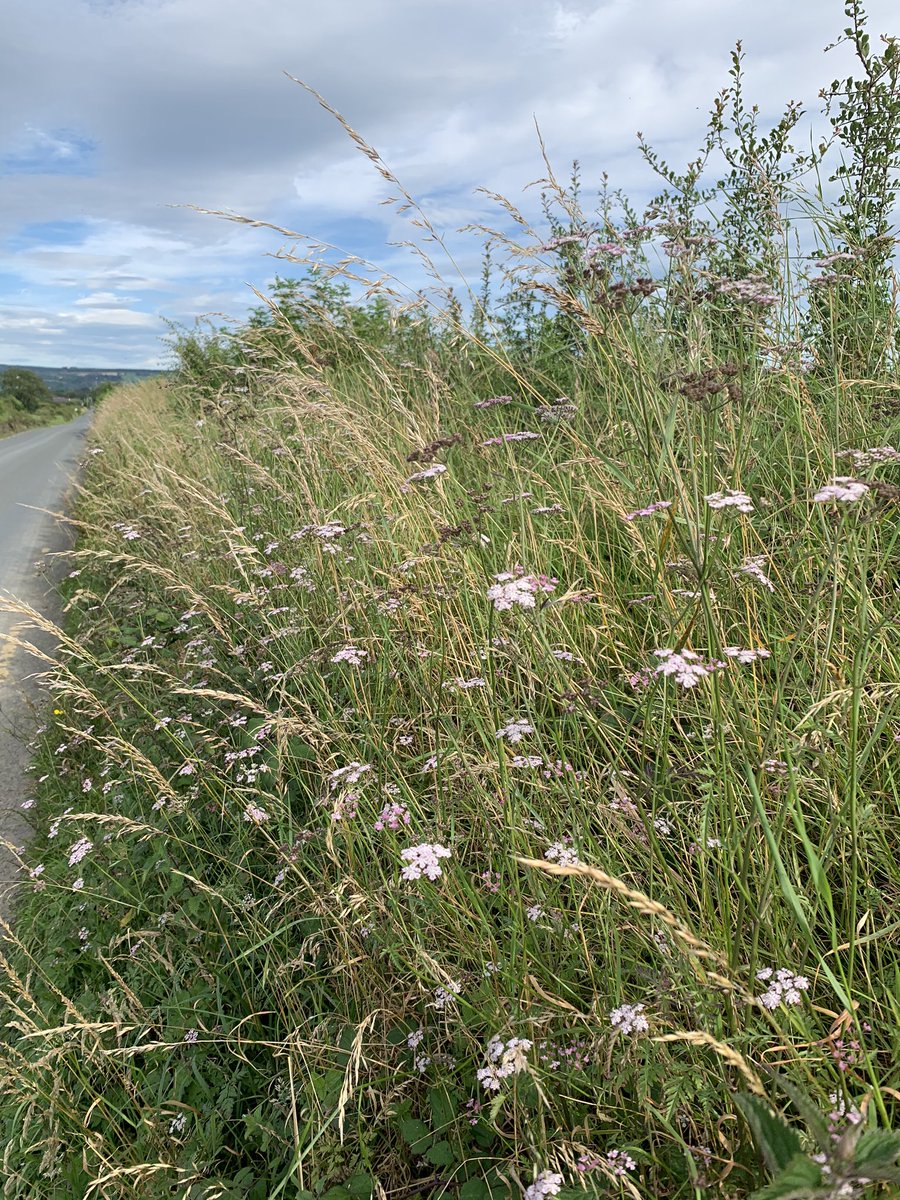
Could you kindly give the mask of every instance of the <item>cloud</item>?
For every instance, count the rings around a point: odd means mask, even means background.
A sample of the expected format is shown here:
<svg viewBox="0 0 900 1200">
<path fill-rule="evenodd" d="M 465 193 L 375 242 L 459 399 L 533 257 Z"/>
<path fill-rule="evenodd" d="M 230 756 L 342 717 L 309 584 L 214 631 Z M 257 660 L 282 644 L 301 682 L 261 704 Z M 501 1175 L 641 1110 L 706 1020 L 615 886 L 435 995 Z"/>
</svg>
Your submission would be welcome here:
<svg viewBox="0 0 900 1200">
<path fill-rule="evenodd" d="M 274 222 L 388 264 L 417 288 L 424 279 L 416 260 L 384 245 L 410 236 L 410 227 L 380 202 L 394 193 L 330 115 L 284 72 L 308 80 L 374 146 L 442 228 L 496 218 L 496 208 L 473 192 L 480 184 L 508 195 L 538 217 L 540 189 L 521 190 L 543 170 L 534 121 L 561 176 L 577 157 L 588 198 L 608 170 L 612 184 L 645 198 L 655 183 L 634 145 L 637 128 L 676 166 L 688 161 L 700 141 L 713 95 L 727 82 L 728 54 L 738 37 L 745 41 L 748 96 L 760 102 L 763 121 L 776 119 L 788 99 L 804 100 L 814 113 L 821 83 L 847 72 L 845 49 L 821 57 L 844 23 L 840 2 L 745 0 L 668 0 L 438 0 L 335 0 L 324 6 L 286 0 L 35 0 L 7 8 L 0 59 L 0 159 L 6 167 L 0 216 L 0 266 L 23 301 L 56 322 L 57 343 L 31 345 L 61 362 L 124 366 L 123 353 L 144 361 L 160 352 L 150 325 L 131 327 L 128 339 L 104 341 L 75 318 L 89 308 L 120 311 L 121 303 L 92 303 L 92 294 L 128 295 L 130 311 L 146 313 L 164 331 L 156 311 L 182 321 L 204 310 L 240 314 L 281 265 L 266 257 L 284 243 L 279 235 L 204 217 L 182 205 L 222 209 Z M 869 0 L 871 33 L 892 32 L 893 0 Z M 467 266 L 479 274 L 477 245 L 450 237 Z M 13 356 L 4 340 L 0 359 Z"/>
</svg>

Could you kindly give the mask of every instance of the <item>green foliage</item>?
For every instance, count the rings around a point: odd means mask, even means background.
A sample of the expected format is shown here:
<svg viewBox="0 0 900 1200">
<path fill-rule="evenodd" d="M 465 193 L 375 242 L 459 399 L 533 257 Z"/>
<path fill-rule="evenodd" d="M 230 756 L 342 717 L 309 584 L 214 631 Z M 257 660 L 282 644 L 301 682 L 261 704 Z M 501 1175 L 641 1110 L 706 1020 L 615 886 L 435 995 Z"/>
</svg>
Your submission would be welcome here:
<svg viewBox="0 0 900 1200">
<path fill-rule="evenodd" d="M 36 412 L 42 404 L 51 400 L 51 393 L 39 376 L 32 372 L 22 368 L 9 368 L 0 375 L 0 394 L 11 396 L 20 408 L 27 412 Z"/>
<path fill-rule="evenodd" d="M 178 377 L 109 395 L 99 407 L 78 515 L 83 533 L 65 586 L 70 625 L 50 681 L 54 708 L 36 744 L 36 801 L 15 934 L 4 950 L 0 1123 L 9 1200 L 189 1200 L 380 1196 L 509 1200 L 540 1178 L 561 1177 L 560 1195 L 832 1199 L 836 1187 L 896 1186 L 897 1114 L 898 658 L 896 631 L 900 420 L 884 347 L 869 378 L 835 376 L 844 333 L 801 272 L 775 271 L 777 226 L 749 157 L 781 196 L 796 183 L 793 109 L 768 133 L 744 98 L 739 49 L 707 155 L 728 147 L 734 175 L 707 197 L 703 155 L 682 172 L 652 155 L 667 191 L 643 217 L 604 183 L 598 214 L 585 214 L 580 176 L 544 180 L 544 225 L 517 244 L 495 232 L 472 328 L 452 295 L 441 312 L 320 270 L 278 281 L 241 328 L 173 330 Z M 408 878 L 413 847 L 443 846 L 439 874 Z M 676 649 L 696 656 L 689 687 L 664 673 Z M 851 476 L 856 495 L 821 496 L 833 475 Z M 793 1105 L 788 1119 L 758 1094 L 769 1084 Z"/>
</svg>

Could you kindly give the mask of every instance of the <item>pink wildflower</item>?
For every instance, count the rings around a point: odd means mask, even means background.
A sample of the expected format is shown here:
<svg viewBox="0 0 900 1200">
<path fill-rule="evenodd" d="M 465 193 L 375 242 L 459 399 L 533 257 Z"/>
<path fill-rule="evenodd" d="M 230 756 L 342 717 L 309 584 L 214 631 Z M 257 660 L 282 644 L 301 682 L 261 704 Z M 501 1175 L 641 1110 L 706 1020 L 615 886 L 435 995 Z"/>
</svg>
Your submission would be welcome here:
<svg viewBox="0 0 900 1200">
<path fill-rule="evenodd" d="M 433 882 L 442 875 L 442 871 L 439 860 L 451 857 L 451 851 L 440 844 L 424 844 L 406 848 L 401 853 L 401 857 L 406 863 L 401 873 L 403 879 L 410 881 L 419 879 L 424 875 Z"/>
</svg>

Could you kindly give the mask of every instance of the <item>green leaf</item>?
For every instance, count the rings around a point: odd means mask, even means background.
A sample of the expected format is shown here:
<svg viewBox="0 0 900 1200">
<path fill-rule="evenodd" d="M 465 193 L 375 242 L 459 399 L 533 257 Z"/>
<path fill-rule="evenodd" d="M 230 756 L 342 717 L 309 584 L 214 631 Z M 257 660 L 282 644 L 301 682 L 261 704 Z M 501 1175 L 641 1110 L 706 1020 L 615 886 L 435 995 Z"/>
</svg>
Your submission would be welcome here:
<svg viewBox="0 0 900 1200">
<path fill-rule="evenodd" d="M 351 1194 L 347 1188 L 342 1185 L 338 1185 L 328 1189 L 321 1197 L 321 1200 L 352 1200 Z"/>
<path fill-rule="evenodd" d="M 466 1181 L 459 1190 L 459 1200 L 488 1200 L 489 1193 L 487 1187 L 481 1178 L 474 1178 Z"/>
<path fill-rule="evenodd" d="M 440 1166 L 444 1167 L 449 1166 L 456 1161 L 456 1155 L 449 1141 L 442 1140 L 433 1144 L 425 1153 L 425 1157 L 427 1161 L 436 1166 Z"/>
<path fill-rule="evenodd" d="M 403 1139 L 407 1142 L 414 1153 L 421 1154 L 427 1150 L 432 1140 L 432 1135 L 425 1124 L 419 1119 L 410 1118 L 400 1122 L 400 1128 Z"/>
<path fill-rule="evenodd" d="M 804 1121 L 808 1132 L 812 1134 L 821 1151 L 829 1151 L 833 1145 L 827 1126 L 816 1103 L 801 1089 L 779 1071 L 771 1071 L 771 1077 L 777 1086 L 781 1088 L 791 1100 Z"/>
<path fill-rule="evenodd" d="M 456 1092 L 447 1092 L 444 1088 L 434 1087 L 428 1091 L 428 1100 L 433 1119 L 433 1126 L 436 1131 L 445 1129 L 455 1122 L 459 1107 L 459 1100 Z"/>
<path fill-rule="evenodd" d="M 752 1094 L 744 1093 L 735 1095 L 735 1100 L 752 1132 L 758 1148 L 770 1170 L 774 1173 L 787 1167 L 802 1152 L 799 1136 L 781 1117 L 772 1112 L 767 1102 Z"/>
<path fill-rule="evenodd" d="M 798 1155 L 768 1184 L 751 1195 L 750 1200 L 813 1200 L 815 1190 L 821 1182 L 822 1174 L 820 1166 L 804 1155 Z"/>
<path fill-rule="evenodd" d="M 371 1176 L 367 1174 L 359 1174 L 349 1178 L 346 1182 L 347 1189 L 352 1196 L 371 1197 L 374 1191 L 374 1182 Z"/>
<path fill-rule="evenodd" d="M 874 1130 L 863 1133 L 856 1146 L 855 1163 L 858 1168 L 882 1166 L 892 1166 L 900 1156 L 900 1131 Z"/>
</svg>

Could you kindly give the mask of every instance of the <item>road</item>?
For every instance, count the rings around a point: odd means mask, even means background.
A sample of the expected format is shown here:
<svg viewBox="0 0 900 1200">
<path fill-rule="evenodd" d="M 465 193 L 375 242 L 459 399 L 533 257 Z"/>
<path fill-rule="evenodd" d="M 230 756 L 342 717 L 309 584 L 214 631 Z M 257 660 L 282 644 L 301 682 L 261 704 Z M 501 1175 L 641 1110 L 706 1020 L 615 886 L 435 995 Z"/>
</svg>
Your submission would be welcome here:
<svg viewBox="0 0 900 1200">
<path fill-rule="evenodd" d="M 60 617 L 52 580 L 60 573 L 45 556 L 70 544 L 68 531 L 44 511 L 57 512 L 64 510 L 84 447 L 84 439 L 90 424 L 90 414 L 85 414 L 66 424 L 26 432 L 0 440 L 0 839 L 22 847 L 30 832 L 21 805 L 27 794 L 29 753 L 26 747 L 46 698 L 31 675 L 40 667 L 33 658 L 3 639 L 23 618 L 3 609 L 3 602 L 10 597 L 21 599 L 54 621 Z M 11 890 L 17 874 L 16 858 L 0 843 L 0 917 L 9 918 Z M 28 632 L 27 636 L 43 649 L 52 649 L 52 640 Z"/>
</svg>

